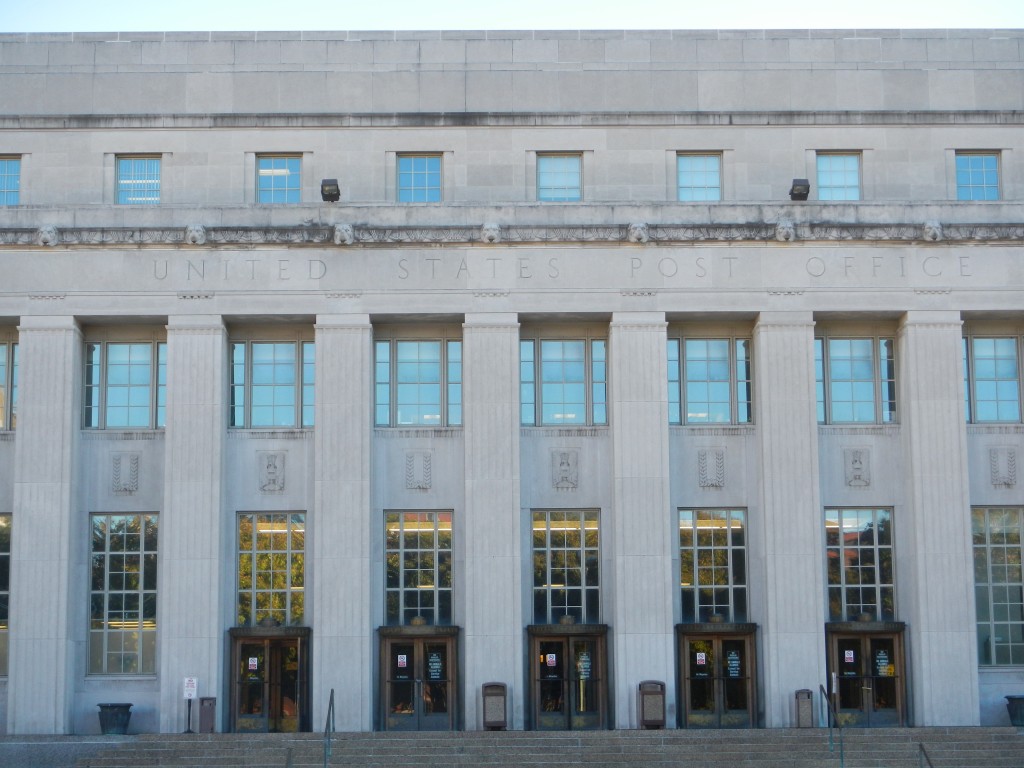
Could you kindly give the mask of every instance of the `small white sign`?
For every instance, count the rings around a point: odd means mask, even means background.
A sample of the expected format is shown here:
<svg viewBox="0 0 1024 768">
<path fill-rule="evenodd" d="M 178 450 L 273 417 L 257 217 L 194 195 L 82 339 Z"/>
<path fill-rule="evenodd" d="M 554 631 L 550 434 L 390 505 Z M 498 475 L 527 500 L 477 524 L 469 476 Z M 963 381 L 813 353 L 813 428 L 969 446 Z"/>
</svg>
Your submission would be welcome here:
<svg viewBox="0 0 1024 768">
<path fill-rule="evenodd" d="M 706 665 L 707 661 L 705 652 L 698 652 L 696 655 L 696 661 L 697 665 Z"/>
<path fill-rule="evenodd" d="M 248 671 L 258 671 L 258 657 L 248 657 Z"/>
<path fill-rule="evenodd" d="M 397 666 L 400 668 L 407 668 L 407 655 L 403 654 L 398 654 L 397 659 Z"/>
<path fill-rule="evenodd" d="M 184 692 L 184 699 L 189 700 L 196 699 L 198 690 L 198 677 L 185 677 L 183 686 Z"/>
<path fill-rule="evenodd" d="M 546 666 L 553 667 L 557 666 L 557 654 L 546 654 Z"/>
<path fill-rule="evenodd" d="M 855 663 L 855 655 L 853 650 L 846 650 L 844 653 L 844 662 L 850 664 Z"/>
</svg>

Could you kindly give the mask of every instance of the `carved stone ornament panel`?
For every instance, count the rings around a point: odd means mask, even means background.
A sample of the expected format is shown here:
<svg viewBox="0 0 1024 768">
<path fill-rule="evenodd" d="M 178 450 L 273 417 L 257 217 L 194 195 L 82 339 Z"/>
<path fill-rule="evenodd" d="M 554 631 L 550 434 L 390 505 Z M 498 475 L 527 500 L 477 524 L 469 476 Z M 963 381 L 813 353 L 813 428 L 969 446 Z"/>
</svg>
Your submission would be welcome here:
<svg viewBox="0 0 1024 768">
<path fill-rule="evenodd" d="M 992 487 L 1013 488 L 1016 484 L 1016 449 L 1012 447 L 995 447 L 990 449 L 990 476 Z"/>
<path fill-rule="evenodd" d="M 428 490 L 432 488 L 432 451 L 408 451 L 405 455 L 405 485 L 408 490 Z"/>
<path fill-rule="evenodd" d="M 871 485 L 870 448 L 844 448 L 845 484 L 852 488 L 867 488 Z"/>
<path fill-rule="evenodd" d="M 551 454 L 552 482 L 554 489 L 562 491 L 575 491 L 578 487 L 578 471 L 579 449 L 552 449 Z"/>
<path fill-rule="evenodd" d="M 139 490 L 140 460 L 140 454 L 136 452 L 119 452 L 111 454 L 111 490 L 116 495 L 133 495 Z"/>
<path fill-rule="evenodd" d="M 263 493 L 270 494 L 282 493 L 285 489 L 286 454 L 282 452 L 258 451 L 257 455 L 259 491 Z"/>
<path fill-rule="evenodd" d="M 698 483 L 701 488 L 714 489 L 725 488 L 725 448 L 711 448 L 698 450 L 697 463 Z"/>
</svg>

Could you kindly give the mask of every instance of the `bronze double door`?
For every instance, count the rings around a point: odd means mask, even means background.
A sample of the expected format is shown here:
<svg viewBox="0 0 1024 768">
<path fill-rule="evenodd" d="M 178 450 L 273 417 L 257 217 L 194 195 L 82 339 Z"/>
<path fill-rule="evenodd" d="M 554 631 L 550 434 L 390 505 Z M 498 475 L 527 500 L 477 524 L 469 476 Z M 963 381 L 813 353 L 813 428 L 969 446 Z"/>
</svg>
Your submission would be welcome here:
<svg viewBox="0 0 1024 768">
<path fill-rule="evenodd" d="M 532 654 L 531 673 L 533 727 L 538 730 L 571 730 L 600 729 L 607 726 L 607 690 L 604 672 L 605 666 L 604 637 L 592 635 L 546 635 L 531 637 Z"/>
<path fill-rule="evenodd" d="M 309 730 L 307 636 L 234 636 L 233 641 L 232 668 L 231 728 L 236 732 L 296 732 Z"/>
<path fill-rule="evenodd" d="M 853 727 L 888 727 L 903 726 L 905 719 L 905 679 L 901 633 L 834 632 L 829 634 L 829 659 L 833 701 L 842 725 Z"/>
<path fill-rule="evenodd" d="M 424 637 L 397 636 L 382 638 L 382 672 L 383 725 L 386 730 L 425 731 L 452 730 L 455 726 L 456 700 L 455 657 L 456 637 L 435 635 Z"/>
<path fill-rule="evenodd" d="M 716 634 L 702 632 L 698 634 L 682 634 L 680 638 L 680 658 L 681 666 L 684 726 L 688 728 L 749 728 L 756 726 L 756 683 L 754 657 L 754 632 L 737 634 Z"/>
</svg>

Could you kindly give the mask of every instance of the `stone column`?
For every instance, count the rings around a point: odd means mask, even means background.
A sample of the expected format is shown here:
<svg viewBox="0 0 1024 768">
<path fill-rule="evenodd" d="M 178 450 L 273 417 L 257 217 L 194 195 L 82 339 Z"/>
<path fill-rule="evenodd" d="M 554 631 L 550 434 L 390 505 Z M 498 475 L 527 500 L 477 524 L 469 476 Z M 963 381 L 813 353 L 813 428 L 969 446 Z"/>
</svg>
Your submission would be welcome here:
<svg viewBox="0 0 1024 768">
<path fill-rule="evenodd" d="M 10 625 L 7 732 L 11 734 L 62 734 L 72 732 L 71 708 L 75 682 L 74 639 L 84 635 L 84 627 L 74 627 L 69 620 L 76 607 L 69 601 L 89 599 L 81 588 L 81 573 L 75 571 L 75 553 L 88 551 L 87 517 L 78 512 L 73 492 L 80 420 L 80 394 L 82 371 L 82 337 L 73 317 L 24 317 L 19 328 L 19 408 L 15 447 L 12 550 L 11 554 Z"/>
<path fill-rule="evenodd" d="M 516 314 L 467 314 L 463 328 L 465 485 L 465 513 L 457 524 L 465 533 L 465 572 L 456 574 L 456 586 L 465 591 L 465 625 L 461 648 L 465 658 L 464 698 L 465 726 L 469 730 L 482 729 L 481 684 L 491 681 L 507 683 L 510 700 L 510 728 L 523 729 L 525 691 L 521 687 L 524 675 L 520 498 L 518 327 Z"/>
<path fill-rule="evenodd" d="M 974 582 L 963 387 L 961 319 L 956 311 L 913 311 L 904 315 L 899 331 L 897 351 L 900 420 L 906 484 L 906 511 L 893 517 L 897 541 L 907 543 L 897 549 L 897 608 L 899 617 L 908 623 L 907 654 L 914 726 L 980 724 L 975 621 Z"/>
<path fill-rule="evenodd" d="M 167 394 L 165 438 L 164 505 L 159 515 L 158 544 L 160 567 L 158 590 L 159 669 L 161 686 L 159 722 L 161 732 L 182 732 L 186 724 L 182 684 L 186 675 L 199 678 L 199 696 L 217 695 L 222 719 L 227 711 L 226 687 L 219 684 L 227 673 L 225 631 L 232 623 L 234 559 L 233 515 L 223 508 L 224 461 L 227 417 L 227 334 L 221 316 L 170 316 L 167 327 Z M 198 709 L 193 706 L 193 728 L 198 728 Z"/>
<path fill-rule="evenodd" d="M 313 730 L 323 729 L 331 688 L 336 690 L 336 727 L 342 731 L 371 731 L 375 693 L 374 644 L 375 636 L 371 610 L 371 522 L 376 519 L 371 510 L 371 472 L 373 395 L 372 380 L 372 328 L 368 314 L 318 316 L 316 327 L 316 356 L 314 506 L 308 520 L 307 548 L 312 543 L 312 558 L 307 560 L 307 619 L 313 628 L 311 665 Z M 362 702 L 359 707 L 337 706 L 342 702 Z"/>
<path fill-rule="evenodd" d="M 764 716 L 766 727 L 795 726 L 794 694 L 799 688 L 815 691 L 826 682 L 824 588 L 823 515 L 820 500 L 812 315 L 808 312 L 765 312 L 760 314 L 753 332 L 755 417 L 761 470 L 759 509 L 750 509 L 750 580 L 761 579 L 762 603 L 752 602 L 752 619 L 758 623 Z"/>
<path fill-rule="evenodd" d="M 678 592 L 673 567 L 673 552 L 677 539 L 670 508 L 666 338 L 667 326 L 664 312 L 614 312 L 609 334 L 609 375 L 612 446 L 613 500 L 602 520 L 602 548 L 611 553 L 614 565 L 613 572 L 602 576 L 605 605 L 609 607 L 616 728 L 638 728 L 637 687 L 641 681 L 651 679 L 667 683 L 667 721 L 674 724 L 675 678 L 673 611 Z"/>
</svg>

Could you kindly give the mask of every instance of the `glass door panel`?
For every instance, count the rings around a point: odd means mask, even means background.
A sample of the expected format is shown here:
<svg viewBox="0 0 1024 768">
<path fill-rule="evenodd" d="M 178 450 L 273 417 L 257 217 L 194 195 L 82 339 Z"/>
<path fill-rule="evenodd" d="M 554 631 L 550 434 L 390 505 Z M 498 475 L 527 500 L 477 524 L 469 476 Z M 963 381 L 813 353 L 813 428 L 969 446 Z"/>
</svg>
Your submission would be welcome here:
<svg viewBox="0 0 1024 768">
<path fill-rule="evenodd" d="M 571 725 L 573 729 L 586 729 L 599 727 L 601 708 L 601 704 L 598 693 L 600 684 L 597 656 L 596 641 L 589 639 L 576 639 L 571 641 L 573 665 L 572 672 L 572 720 Z"/>
<path fill-rule="evenodd" d="M 750 727 L 751 723 L 750 713 L 751 707 L 751 685 L 747 655 L 748 642 L 744 639 L 722 639 L 721 644 L 722 673 L 721 684 L 722 691 L 720 723 L 721 727 Z"/>
<path fill-rule="evenodd" d="M 453 639 L 417 638 L 385 639 L 383 650 L 386 677 L 384 681 L 384 727 L 388 730 L 451 730 L 454 726 L 454 681 L 452 674 Z"/>
<path fill-rule="evenodd" d="M 533 727 L 538 730 L 560 730 L 599 729 L 605 727 L 606 691 L 603 677 L 604 663 L 603 638 L 591 636 L 556 636 L 544 635 L 532 639 L 533 659 L 531 664 L 532 688 Z"/>
<path fill-rule="evenodd" d="M 896 673 L 896 655 L 895 640 L 890 637 L 871 637 L 869 641 L 869 657 L 871 661 L 871 724 L 878 727 L 895 726 L 900 724 L 899 710 L 900 706 L 899 687 L 899 678 Z"/>
<path fill-rule="evenodd" d="M 540 641 L 539 646 L 537 681 L 539 704 L 537 715 L 537 724 L 539 729 L 550 729 L 563 730 L 569 727 L 565 703 L 566 676 L 565 663 L 566 655 L 565 640 L 554 641 Z"/>
<path fill-rule="evenodd" d="M 755 683 L 752 653 L 753 632 L 715 635 L 702 631 L 691 635 L 681 634 L 683 715 L 685 726 L 691 728 L 745 728 L 754 726 Z"/>
<path fill-rule="evenodd" d="M 898 635 L 864 633 L 859 635 L 830 635 L 830 658 L 834 700 L 842 725 L 852 727 L 893 727 L 903 725 L 902 654 Z"/>
<path fill-rule="evenodd" d="M 255 643 L 242 643 L 240 649 L 238 676 L 238 708 L 236 724 L 236 730 L 265 732 L 269 730 L 267 715 L 266 678 L 266 656 L 265 641 Z"/>
</svg>

